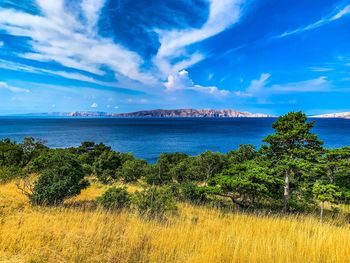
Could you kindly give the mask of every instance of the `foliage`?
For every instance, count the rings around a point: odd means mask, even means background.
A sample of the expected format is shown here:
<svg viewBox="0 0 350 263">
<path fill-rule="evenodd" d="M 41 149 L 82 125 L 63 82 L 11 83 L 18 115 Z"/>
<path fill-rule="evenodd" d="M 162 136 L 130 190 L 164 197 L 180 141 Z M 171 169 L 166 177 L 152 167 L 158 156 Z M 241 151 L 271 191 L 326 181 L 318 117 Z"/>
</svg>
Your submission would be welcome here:
<svg viewBox="0 0 350 263">
<path fill-rule="evenodd" d="M 174 213 L 177 209 L 176 203 L 174 197 L 167 188 L 161 187 L 152 186 L 140 192 L 135 192 L 134 203 L 136 208 L 140 215 L 150 218 L 164 219 L 167 213 Z"/>
<path fill-rule="evenodd" d="M 26 189 L 22 189 L 28 196 L 32 204 L 37 205 L 58 205 L 68 198 L 79 194 L 81 190 L 87 187 L 88 183 L 84 179 L 85 174 L 81 165 L 74 155 L 70 154 L 65 151 L 51 151 L 41 156 L 36 160 L 33 161 L 37 170 L 40 171 L 40 175 L 34 186 Z"/>
<path fill-rule="evenodd" d="M 263 141 L 269 144 L 262 147 L 261 152 L 266 159 L 270 160 L 273 167 L 279 167 L 278 175 L 284 178 L 284 204 L 283 211 L 285 212 L 289 211 L 290 206 L 289 201 L 293 189 L 291 189 L 291 181 L 294 176 L 296 180 L 303 173 L 301 168 L 309 165 L 306 163 L 316 163 L 322 152 L 322 142 L 318 139 L 317 135 L 312 133 L 311 130 L 314 124 L 313 122 L 307 122 L 307 118 L 305 114 L 301 112 L 291 112 L 279 118 L 273 124 L 273 128 L 275 129 L 275 133 L 267 136 Z"/>
<path fill-rule="evenodd" d="M 70 196 L 77 194 L 85 185 L 84 176 L 95 175 L 103 184 L 111 184 L 118 180 L 128 183 L 144 183 L 159 195 L 158 190 L 152 186 L 163 186 L 159 189 L 166 188 L 169 196 L 173 196 L 180 200 L 197 204 L 211 201 L 213 196 L 220 202 L 226 203 L 229 198 L 237 207 L 253 209 L 264 208 L 279 209 L 283 207 L 284 212 L 310 211 L 326 197 L 333 196 L 334 200 L 326 200 L 322 202 L 350 204 L 350 147 L 335 149 L 323 149 L 322 144 L 317 135 L 312 132 L 313 122 L 308 122 L 306 115 L 301 112 L 291 112 L 277 119 L 273 125 L 275 132 L 263 139 L 264 145 L 258 150 L 252 145 L 242 145 L 226 154 L 208 151 L 192 157 L 182 153 L 165 153 L 160 155 L 156 163 L 150 164 L 143 160 L 135 159 L 132 154 L 116 152 L 103 143 L 83 142 L 80 146 L 66 149 L 50 149 L 45 146 L 45 142 L 28 137 L 19 143 L 6 139 L 0 140 L 0 184 L 16 178 L 26 178 L 21 190 L 31 197 L 32 203 L 45 204 L 58 204 Z M 336 188 L 336 193 L 332 192 Z"/>
<path fill-rule="evenodd" d="M 122 179 L 125 183 L 128 183 L 135 182 L 143 176 L 145 176 L 148 172 L 147 166 L 147 162 L 143 160 L 128 160 L 123 163 L 122 167 L 118 170 L 118 177 Z"/>
<path fill-rule="evenodd" d="M 227 154 L 228 155 L 228 159 L 230 164 L 238 164 L 253 160 L 259 157 L 259 154 L 254 145 L 248 144 L 241 144 L 238 149 L 232 151 Z"/>
<path fill-rule="evenodd" d="M 17 178 L 21 178 L 25 177 L 25 172 L 21 168 L 14 166 L 0 166 L 0 184 L 2 183 L 6 183 L 12 180 Z"/>
<path fill-rule="evenodd" d="M 110 210 L 120 210 L 129 207 L 131 202 L 131 198 L 125 187 L 121 187 L 115 188 L 117 187 L 112 187 L 105 191 L 104 193 L 101 197 L 97 198 L 97 202 L 104 208 Z"/>
<path fill-rule="evenodd" d="M 22 167 L 22 162 L 24 153 L 22 147 L 18 144 L 8 139 L 5 139 L 0 141 L 0 166 L 13 166 Z"/>
<path fill-rule="evenodd" d="M 127 160 L 131 160 L 133 158 L 130 154 L 126 154 L 112 151 L 104 151 L 96 160 L 94 163 L 93 168 L 95 174 L 100 181 L 104 183 L 110 183 L 117 179 L 118 179 L 118 169 L 122 167 L 122 166 Z"/>
<path fill-rule="evenodd" d="M 180 194 L 181 200 L 196 204 L 205 203 L 203 202 L 207 201 L 207 196 L 208 192 L 207 187 L 201 187 L 192 182 L 185 182 L 180 185 Z"/>
<path fill-rule="evenodd" d="M 282 182 L 269 174 L 268 169 L 254 162 L 250 161 L 239 165 L 234 166 L 225 170 L 220 174 L 209 181 L 209 185 L 219 188 L 215 194 L 230 198 L 234 204 L 235 204 L 239 207 L 248 207 L 257 204 L 262 198 L 271 196 L 271 193 L 278 190 Z"/>
</svg>

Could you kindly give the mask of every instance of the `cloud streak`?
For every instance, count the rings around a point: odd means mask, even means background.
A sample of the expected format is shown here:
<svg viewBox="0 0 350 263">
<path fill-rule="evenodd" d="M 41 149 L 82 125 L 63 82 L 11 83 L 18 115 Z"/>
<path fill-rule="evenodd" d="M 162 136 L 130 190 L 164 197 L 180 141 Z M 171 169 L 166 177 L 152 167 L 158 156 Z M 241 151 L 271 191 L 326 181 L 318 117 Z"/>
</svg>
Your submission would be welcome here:
<svg viewBox="0 0 350 263">
<path fill-rule="evenodd" d="M 36 2 L 43 15 L 35 15 L 9 9 L 0 9 L 0 28 L 12 35 L 26 37 L 31 39 L 30 44 L 32 48 L 32 52 L 20 54 L 23 58 L 46 62 L 54 61 L 66 67 L 77 69 L 104 76 L 105 72 L 101 69 L 106 67 L 115 72 L 116 76 L 121 75 L 136 81 L 145 82 L 154 82 L 154 78 L 149 74 L 140 69 L 144 62 L 142 58 L 137 54 L 114 42 L 112 39 L 99 36 L 96 27 L 99 15 L 105 1 L 83 1 L 81 6 L 86 17 L 85 22 L 80 20 L 65 9 L 64 0 L 37 0 Z"/>
<path fill-rule="evenodd" d="M 5 89 L 10 91 L 14 93 L 29 93 L 31 92 L 27 89 L 20 88 L 8 85 L 8 84 L 4 82 L 0 82 L 0 89 Z"/>
<path fill-rule="evenodd" d="M 249 86 L 246 90 L 234 92 L 237 97 L 248 97 L 257 98 L 259 102 L 266 102 L 268 98 L 275 95 L 288 94 L 304 93 L 321 92 L 326 92 L 333 91 L 331 82 L 327 78 L 323 76 L 313 79 L 287 83 L 279 84 L 269 84 L 269 80 L 271 75 L 267 73 L 263 73 L 258 80 L 252 80 Z"/>
<path fill-rule="evenodd" d="M 345 16 L 350 14 L 350 4 L 346 6 L 341 8 L 337 8 L 332 12 L 328 15 L 315 22 L 305 26 L 295 29 L 296 30 L 287 31 L 277 36 L 273 37 L 274 38 L 282 38 L 286 37 L 305 32 L 306 31 L 313 30 L 339 19 L 343 18 Z"/>
</svg>

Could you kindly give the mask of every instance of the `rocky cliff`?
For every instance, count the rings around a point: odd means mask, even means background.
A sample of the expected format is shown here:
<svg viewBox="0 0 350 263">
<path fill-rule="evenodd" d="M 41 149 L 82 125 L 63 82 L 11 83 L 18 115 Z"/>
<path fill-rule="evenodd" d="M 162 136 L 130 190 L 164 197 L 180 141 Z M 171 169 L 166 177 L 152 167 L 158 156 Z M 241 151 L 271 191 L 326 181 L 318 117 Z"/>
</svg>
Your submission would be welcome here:
<svg viewBox="0 0 350 263">
<path fill-rule="evenodd" d="M 256 114 L 248 112 L 243 112 L 235 110 L 229 109 L 216 110 L 210 109 L 180 109 L 168 110 L 158 109 L 156 110 L 140 111 L 128 113 L 117 114 L 113 114 L 112 116 L 123 117 L 219 117 L 228 117 L 232 118 L 243 117 L 273 117 L 266 114 L 259 114 L 261 113 Z"/>
</svg>

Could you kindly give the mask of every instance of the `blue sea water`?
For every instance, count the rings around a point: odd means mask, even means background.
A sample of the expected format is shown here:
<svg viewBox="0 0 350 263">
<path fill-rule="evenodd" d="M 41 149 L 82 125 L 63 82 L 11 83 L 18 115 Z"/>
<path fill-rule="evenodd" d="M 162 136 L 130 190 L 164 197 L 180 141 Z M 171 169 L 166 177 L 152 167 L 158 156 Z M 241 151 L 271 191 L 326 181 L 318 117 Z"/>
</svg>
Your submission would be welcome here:
<svg viewBox="0 0 350 263">
<path fill-rule="evenodd" d="M 271 118 L 145 118 L 50 118 L 16 117 L 0 117 L 0 139 L 7 138 L 20 141 L 25 137 L 29 136 L 46 140 L 49 147 L 60 147 L 77 146 L 83 141 L 89 141 L 102 142 L 111 146 L 114 150 L 133 153 L 138 157 L 154 162 L 161 152 L 183 152 L 191 155 L 195 155 L 207 150 L 217 151 L 225 153 L 236 148 L 241 144 L 253 144 L 259 147 L 262 143 L 262 139 L 273 131 L 271 126 L 275 119 Z M 315 124 L 314 130 L 325 143 L 325 147 L 335 147 L 350 146 L 350 120 L 340 119 L 314 119 Z"/>
</svg>

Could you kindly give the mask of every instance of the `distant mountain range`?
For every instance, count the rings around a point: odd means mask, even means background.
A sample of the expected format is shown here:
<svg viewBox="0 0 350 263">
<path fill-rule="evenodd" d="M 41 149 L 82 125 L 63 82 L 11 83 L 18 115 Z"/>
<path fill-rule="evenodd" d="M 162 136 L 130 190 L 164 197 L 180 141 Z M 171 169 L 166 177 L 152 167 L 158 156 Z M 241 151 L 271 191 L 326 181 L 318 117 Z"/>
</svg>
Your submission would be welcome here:
<svg viewBox="0 0 350 263">
<path fill-rule="evenodd" d="M 170 110 L 160 109 L 153 110 L 147 110 L 125 113 L 111 113 L 105 112 L 85 111 L 63 112 L 35 113 L 15 115 L 18 116 L 22 116 L 49 117 L 113 117 L 117 117 L 158 118 L 173 118 L 180 117 L 184 118 L 188 117 L 209 118 L 264 118 L 277 117 L 275 116 L 266 114 L 258 113 L 252 113 L 243 111 L 239 111 L 232 109 L 223 109 L 219 110 L 209 109 L 174 109 Z M 316 118 L 337 118 L 350 119 L 350 112 L 343 112 L 341 113 L 333 113 L 317 115 L 312 115 L 307 117 Z"/>
<path fill-rule="evenodd" d="M 65 112 L 40 113 L 36 114 L 26 114 L 21 116 L 37 116 L 48 117 L 52 116 L 61 117 L 149 117 L 159 117 L 203 117 L 220 118 L 224 117 L 229 118 L 264 118 L 273 117 L 272 115 L 257 113 L 244 112 L 231 109 L 214 110 L 212 109 L 177 109 L 171 110 L 157 109 L 155 110 L 148 110 L 126 113 L 117 113 L 95 112 L 87 111 Z"/>
<path fill-rule="evenodd" d="M 334 113 L 318 115 L 311 116 L 309 117 L 320 118 L 339 118 L 350 119 L 350 112 L 343 112 L 341 113 Z"/>
</svg>

